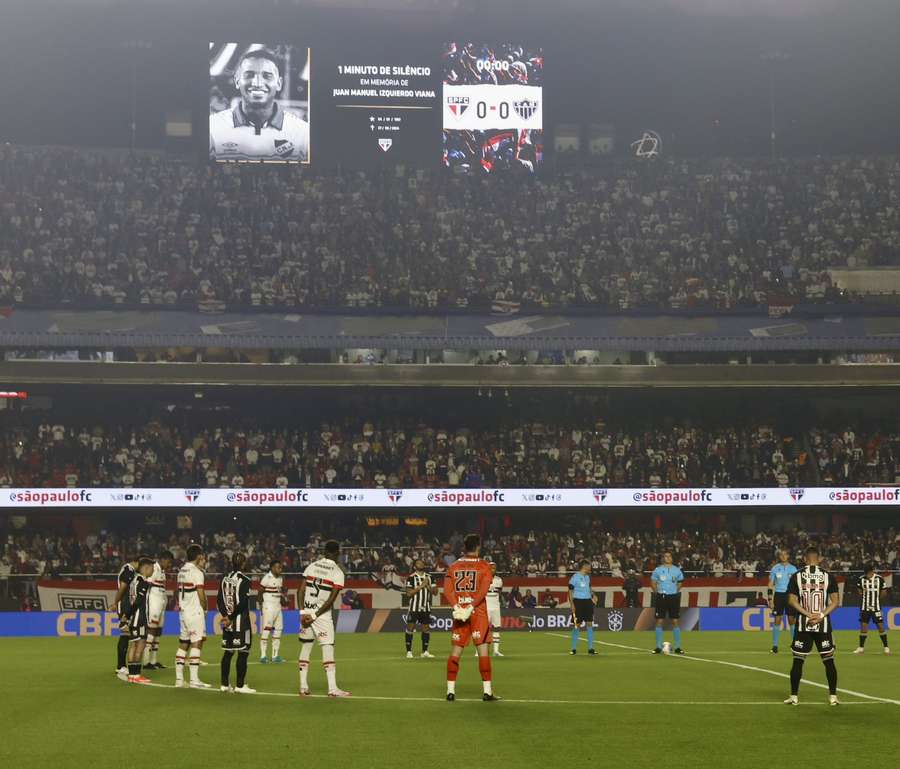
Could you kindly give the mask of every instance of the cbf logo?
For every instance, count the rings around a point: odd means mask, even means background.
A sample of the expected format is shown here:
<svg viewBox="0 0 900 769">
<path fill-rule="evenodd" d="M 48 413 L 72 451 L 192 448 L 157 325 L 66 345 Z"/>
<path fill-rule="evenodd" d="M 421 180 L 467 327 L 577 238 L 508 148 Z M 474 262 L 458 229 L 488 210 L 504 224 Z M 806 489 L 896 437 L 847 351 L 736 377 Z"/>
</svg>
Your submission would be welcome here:
<svg viewBox="0 0 900 769">
<path fill-rule="evenodd" d="M 592 492 L 596 502 L 601 503 L 606 499 L 608 494 L 608 490 L 604 489 L 593 489 Z"/>
<path fill-rule="evenodd" d="M 801 488 L 791 488 L 789 491 L 790 496 L 795 503 L 798 503 L 803 497 L 805 493 L 805 490 Z"/>
<path fill-rule="evenodd" d="M 621 611 L 611 611 L 608 616 L 608 627 L 610 631 L 617 632 L 622 631 L 624 624 L 624 617 Z"/>
<path fill-rule="evenodd" d="M 394 505 L 396 505 L 402 497 L 403 493 L 401 490 L 388 490 L 387 494 L 389 501 Z"/>
<path fill-rule="evenodd" d="M 448 95 L 446 98 L 446 102 L 448 107 L 455 117 L 461 117 L 468 108 L 470 101 L 469 96 L 460 96 Z"/>
<path fill-rule="evenodd" d="M 521 99 L 523 100 L 513 101 L 513 108 L 520 118 L 526 121 L 531 119 L 537 111 L 539 107 L 539 101 L 535 99 Z"/>
<path fill-rule="evenodd" d="M 192 504 L 197 501 L 200 495 L 200 491 L 195 489 L 184 489 L 184 495 L 187 501 Z"/>
</svg>

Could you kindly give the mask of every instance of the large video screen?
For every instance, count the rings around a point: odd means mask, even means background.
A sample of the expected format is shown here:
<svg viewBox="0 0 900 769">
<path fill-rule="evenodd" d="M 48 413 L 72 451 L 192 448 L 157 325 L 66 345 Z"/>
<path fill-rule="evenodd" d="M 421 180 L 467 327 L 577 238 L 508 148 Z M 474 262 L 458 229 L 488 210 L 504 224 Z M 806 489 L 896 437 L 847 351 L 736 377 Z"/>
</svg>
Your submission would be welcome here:
<svg viewBox="0 0 900 769">
<path fill-rule="evenodd" d="M 311 158 L 310 83 L 310 48 L 287 44 L 216 42 L 209 44 L 209 154 L 211 159 L 218 162 L 309 163 Z"/>
<path fill-rule="evenodd" d="M 443 80 L 443 163 L 449 167 L 467 172 L 489 173 L 517 168 L 534 172 L 541 162 L 543 154 L 543 89 L 544 61 L 543 50 L 510 43 L 495 45 L 473 42 L 451 42 L 445 45 L 442 64 Z"/>
<path fill-rule="evenodd" d="M 436 144 L 436 116 L 438 112 L 438 73 L 431 53 L 420 45 L 409 44 L 394 51 L 386 51 L 354 41 L 347 56 L 328 55 L 328 102 L 332 112 L 321 117 L 328 122 L 329 145 L 336 144 L 331 152 L 341 164 L 353 166 L 369 166 L 376 163 L 406 162 L 420 164 L 427 161 Z"/>
<path fill-rule="evenodd" d="M 394 39 L 360 25 L 344 26 L 324 44 L 313 33 L 311 46 L 281 42 L 209 42 L 209 158 L 218 163 L 311 164 L 352 169 L 401 163 L 434 168 L 440 163 L 460 173 L 492 173 L 519 169 L 534 173 L 543 157 L 543 49 L 512 43 L 440 42 L 442 35 L 415 35 Z"/>
</svg>

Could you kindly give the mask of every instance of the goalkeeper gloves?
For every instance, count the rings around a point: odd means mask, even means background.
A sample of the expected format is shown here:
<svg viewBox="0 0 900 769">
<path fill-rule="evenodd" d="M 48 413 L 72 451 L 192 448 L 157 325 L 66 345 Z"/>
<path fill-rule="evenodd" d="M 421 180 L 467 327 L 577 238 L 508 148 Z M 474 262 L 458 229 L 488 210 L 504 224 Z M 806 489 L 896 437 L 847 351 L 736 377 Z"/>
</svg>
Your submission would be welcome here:
<svg viewBox="0 0 900 769">
<path fill-rule="evenodd" d="M 468 605 L 464 607 L 457 605 L 453 607 L 452 615 L 454 620 L 462 622 L 465 622 L 469 620 L 474 610 L 472 606 Z"/>
</svg>

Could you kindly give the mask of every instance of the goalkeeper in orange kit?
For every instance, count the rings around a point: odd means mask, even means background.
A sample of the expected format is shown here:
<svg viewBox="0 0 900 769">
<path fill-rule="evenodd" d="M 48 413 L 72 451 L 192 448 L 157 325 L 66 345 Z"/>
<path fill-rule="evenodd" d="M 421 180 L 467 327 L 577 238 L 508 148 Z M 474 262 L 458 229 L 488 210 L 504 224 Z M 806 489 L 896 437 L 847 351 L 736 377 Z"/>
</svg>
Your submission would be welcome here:
<svg viewBox="0 0 900 769">
<path fill-rule="evenodd" d="M 493 694 L 491 661 L 488 655 L 489 646 L 492 640 L 491 629 L 485 600 L 493 577 L 490 564 L 480 558 L 481 538 L 476 534 L 469 534 L 464 541 L 464 556 L 458 559 L 448 570 L 444 583 L 444 595 L 453 612 L 452 647 L 447 663 L 447 701 L 455 701 L 455 687 L 462 651 L 471 641 L 476 647 L 479 669 L 483 683 L 483 701 L 496 701 L 500 699 Z"/>
</svg>

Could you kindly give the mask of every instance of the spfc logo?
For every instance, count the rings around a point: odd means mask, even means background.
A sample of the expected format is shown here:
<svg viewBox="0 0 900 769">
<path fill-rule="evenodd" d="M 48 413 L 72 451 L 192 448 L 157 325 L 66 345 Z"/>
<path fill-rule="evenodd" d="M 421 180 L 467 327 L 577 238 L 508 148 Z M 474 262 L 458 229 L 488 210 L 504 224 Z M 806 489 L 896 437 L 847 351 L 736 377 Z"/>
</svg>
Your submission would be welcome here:
<svg viewBox="0 0 900 769">
<path fill-rule="evenodd" d="M 455 117 L 461 117 L 468 108 L 470 101 L 469 96 L 456 96 L 450 95 L 446 97 L 447 106 Z"/>
<path fill-rule="evenodd" d="M 789 491 L 791 497 L 795 503 L 800 501 L 805 494 L 805 490 L 801 488 L 791 488 Z"/>
<path fill-rule="evenodd" d="M 611 611 L 608 616 L 608 626 L 610 631 L 617 632 L 622 631 L 624 623 L 624 617 L 621 611 Z"/>
<path fill-rule="evenodd" d="M 382 151 L 387 152 L 391 148 L 392 144 L 392 138 L 378 138 L 378 145 Z"/>
<path fill-rule="evenodd" d="M 184 489 L 184 495 L 186 499 L 190 504 L 196 502 L 200 495 L 200 491 L 195 489 Z"/>
<path fill-rule="evenodd" d="M 596 502 L 601 503 L 607 498 L 608 492 L 606 489 L 593 489 L 592 492 Z"/>
<path fill-rule="evenodd" d="M 387 493 L 389 499 L 392 504 L 396 505 L 401 498 L 403 493 L 402 490 L 389 490 Z"/>
<path fill-rule="evenodd" d="M 525 99 L 513 102 L 513 107 L 516 113 L 524 120 L 530 120 L 537 111 L 539 107 L 539 102 L 535 99 Z"/>
</svg>

